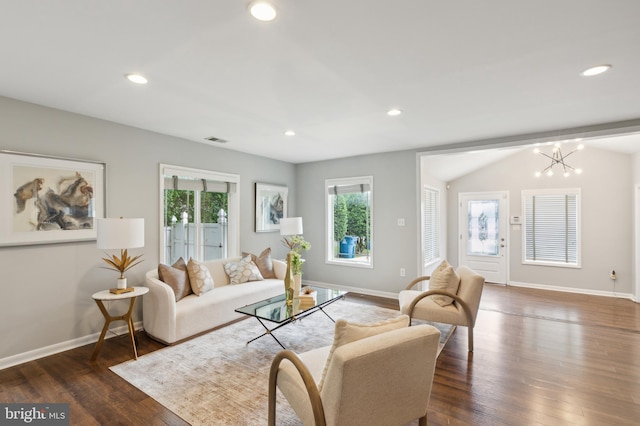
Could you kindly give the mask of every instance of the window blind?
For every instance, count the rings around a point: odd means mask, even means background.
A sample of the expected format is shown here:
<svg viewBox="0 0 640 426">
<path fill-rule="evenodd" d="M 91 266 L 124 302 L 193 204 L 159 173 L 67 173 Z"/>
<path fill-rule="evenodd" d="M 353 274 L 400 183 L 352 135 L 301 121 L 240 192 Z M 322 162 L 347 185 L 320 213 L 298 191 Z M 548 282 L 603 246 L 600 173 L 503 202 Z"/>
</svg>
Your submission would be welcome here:
<svg viewBox="0 0 640 426">
<path fill-rule="evenodd" d="M 566 193 L 562 194 L 533 194 L 525 195 L 524 200 L 525 228 L 525 260 L 536 262 L 556 262 L 570 264 L 578 264 L 578 195 L 574 193 Z"/>
<path fill-rule="evenodd" d="M 185 190 L 200 191 L 220 193 L 232 193 L 236 191 L 236 184 L 232 182 L 225 182 L 206 179 L 198 179 L 175 176 L 168 176 L 164 175 L 164 189 L 170 189 Z"/>
<path fill-rule="evenodd" d="M 425 265 L 440 257 L 439 248 L 440 244 L 439 239 L 439 230 L 440 226 L 439 211 L 439 191 L 425 187 L 423 194 L 423 261 Z"/>
<path fill-rule="evenodd" d="M 330 185 L 328 188 L 328 194 L 338 195 L 343 194 L 356 193 L 369 192 L 371 189 L 371 185 L 368 183 L 364 183 L 360 184 L 356 184 L 334 185 Z"/>
</svg>

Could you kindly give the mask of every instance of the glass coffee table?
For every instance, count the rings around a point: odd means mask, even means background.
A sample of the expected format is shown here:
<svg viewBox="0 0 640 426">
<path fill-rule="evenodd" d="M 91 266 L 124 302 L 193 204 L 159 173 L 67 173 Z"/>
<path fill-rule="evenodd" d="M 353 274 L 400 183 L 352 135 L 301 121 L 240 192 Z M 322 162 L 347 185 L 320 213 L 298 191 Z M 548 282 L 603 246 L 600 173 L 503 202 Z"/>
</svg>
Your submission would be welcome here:
<svg viewBox="0 0 640 426">
<path fill-rule="evenodd" d="M 344 298 L 347 292 L 339 290 L 317 287 L 313 287 L 315 294 L 315 299 L 298 298 L 294 298 L 292 305 L 287 306 L 284 294 L 235 309 L 236 312 L 255 317 L 265 329 L 265 333 L 250 340 L 246 343 L 248 344 L 266 335 L 271 335 L 282 348 L 287 349 L 272 333 L 274 331 L 297 320 L 304 318 L 316 312 L 321 311 L 330 319 L 335 322 L 324 310 L 323 308 L 340 299 Z M 270 329 L 264 321 L 269 321 L 278 325 Z"/>
</svg>

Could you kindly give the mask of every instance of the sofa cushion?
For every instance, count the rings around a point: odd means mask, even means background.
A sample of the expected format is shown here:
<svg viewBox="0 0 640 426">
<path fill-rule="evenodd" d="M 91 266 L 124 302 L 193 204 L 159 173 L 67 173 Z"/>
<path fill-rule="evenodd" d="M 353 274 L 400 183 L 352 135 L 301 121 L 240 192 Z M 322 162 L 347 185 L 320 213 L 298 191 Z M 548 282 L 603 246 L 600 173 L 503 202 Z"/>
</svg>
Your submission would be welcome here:
<svg viewBox="0 0 640 426">
<path fill-rule="evenodd" d="M 172 265 L 159 264 L 158 269 L 158 273 L 159 279 L 171 287 L 175 294 L 175 298 L 176 302 L 188 295 L 192 293 L 192 291 L 187 270 L 187 266 L 183 258 L 181 257 Z"/>
<path fill-rule="evenodd" d="M 460 281 L 460 277 L 449 263 L 445 260 L 431 273 L 429 283 L 429 290 L 440 290 L 455 294 L 457 293 Z M 430 296 L 434 302 L 441 306 L 445 306 L 450 304 L 454 301 L 451 297 L 440 295 Z"/>
<path fill-rule="evenodd" d="M 193 259 L 190 259 L 187 265 L 187 269 L 191 286 L 193 293 L 199 296 L 213 289 L 214 287 L 214 282 L 207 267 L 200 262 Z"/>
<path fill-rule="evenodd" d="M 275 272 L 273 270 L 273 265 L 271 257 L 271 249 L 270 247 L 262 251 L 262 253 L 258 256 L 249 253 L 243 252 L 241 257 L 251 256 L 251 260 L 255 263 L 264 279 L 276 278 Z"/>
<path fill-rule="evenodd" d="M 343 319 L 336 319 L 333 344 L 329 352 L 318 388 L 321 392 L 331 359 L 333 354 L 336 349 L 341 346 L 358 340 L 393 330 L 409 326 L 409 315 L 402 315 L 398 317 L 371 324 L 366 324 L 350 323 Z"/>
<path fill-rule="evenodd" d="M 229 277 L 231 284 L 239 284 L 251 281 L 261 281 L 264 279 L 255 263 L 251 260 L 251 255 L 244 257 L 238 262 L 228 262 L 224 264 L 225 271 Z"/>
</svg>

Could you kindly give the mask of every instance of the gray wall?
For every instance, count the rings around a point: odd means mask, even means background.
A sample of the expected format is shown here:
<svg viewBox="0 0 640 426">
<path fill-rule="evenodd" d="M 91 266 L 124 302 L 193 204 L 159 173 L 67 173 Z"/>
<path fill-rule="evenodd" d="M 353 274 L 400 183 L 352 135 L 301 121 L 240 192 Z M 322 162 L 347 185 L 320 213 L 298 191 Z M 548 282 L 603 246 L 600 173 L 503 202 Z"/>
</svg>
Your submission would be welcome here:
<svg viewBox="0 0 640 426">
<path fill-rule="evenodd" d="M 633 277 L 633 156 L 594 148 L 589 148 L 573 156 L 569 162 L 584 169 L 583 175 L 566 178 L 559 176 L 534 178 L 534 171 L 544 163 L 529 150 L 524 150 L 497 163 L 451 182 L 449 194 L 449 225 L 454 224 L 454 228 L 450 228 L 448 243 L 448 258 L 458 260 L 457 215 L 457 201 L 459 192 L 510 191 L 509 215 L 521 215 L 521 190 L 547 188 L 581 188 L 582 236 L 582 269 L 522 265 L 522 243 L 521 231 L 510 228 L 509 264 L 511 282 L 586 290 L 594 293 L 614 291 L 613 283 L 609 278 L 610 269 L 615 269 L 618 279 L 615 288 L 616 293 L 634 294 Z"/>
<path fill-rule="evenodd" d="M 290 189 L 290 214 L 295 214 L 295 165 L 209 146 L 126 126 L 0 97 L 0 149 L 99 161 L 107 163 L 107 216 L 143 217 L 145 221 L 145 248 L 133 251 L 144 254 L 144 262 L 127 273 L 129 284 L 142 284 L 144 272 L 157 266 L 159 253 L 159 163 L 164 163 L 241 175 L 240 250 L 257 252 L 270 245 L 276 257 L 285 257 L 278 233 L 254 233 L 254 185 L 256 181 L 288 185 Z M 91 296 L 94 292 L 111 287 L 117 276 L 115 272 L 101 269 L 103 252 L 96 248 L 95 242 L 85 242 L 19 247 L 0 247 L 0 269 L 2 273 L 0 304 L 0 359 L 81 338 L 100 331 L 103 318 Z M 140 303 L 136 315 L 136 321 L 141 318 Z"/>
<path fill-rule="evenodd" d="M 397 293 L 418 274 L 418 233 L 417 210 L 417 164 L 416 153 L 412 151 L 393 152 L 297 165 L 297 208 L 304 221 L 304 236 L 312 245 L 312 249 L 303 255 L 308 261 L 304 267 L 303 280 L 365 290 L 372 294 Z M 325 262 L 326 243 L 325 238 L 325 179 L 354 177 L 373 176 L 374 217 L 373 222 L 374 268 L 369 269 L 329 264 Z M 405 227 L 397 226 L 397 218 L 405 218 Z M 406 278 L 399 277 L 400 268 L 406 268 Z"/>
</svg>

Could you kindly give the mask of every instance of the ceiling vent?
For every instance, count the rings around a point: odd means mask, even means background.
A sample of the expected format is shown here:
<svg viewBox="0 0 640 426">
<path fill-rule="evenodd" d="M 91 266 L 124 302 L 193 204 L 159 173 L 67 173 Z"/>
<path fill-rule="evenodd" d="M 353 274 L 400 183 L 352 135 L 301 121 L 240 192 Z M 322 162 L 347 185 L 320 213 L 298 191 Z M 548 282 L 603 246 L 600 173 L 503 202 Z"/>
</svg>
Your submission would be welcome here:
<svg viewBox="0 0 640 426">
<path fill-rule="evenodd" d="M 213 137 L 208 137 L 204 139 L 207 140 L 211 142 L 222 144 L 228 143 L 228 141 L 226 140 L 215 137 L 211 136 Z"/>
</svg>

